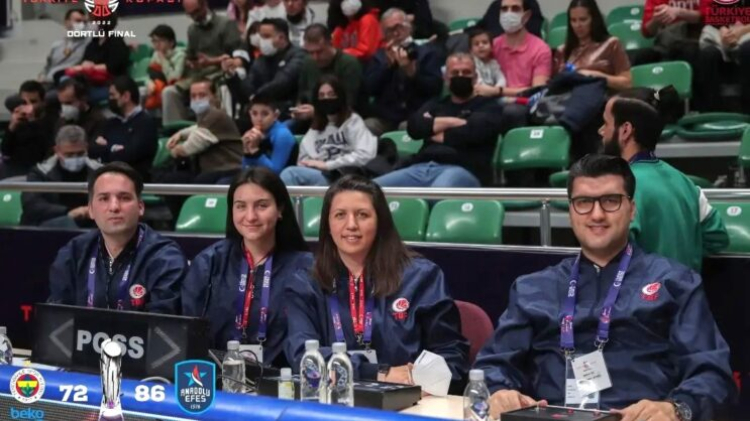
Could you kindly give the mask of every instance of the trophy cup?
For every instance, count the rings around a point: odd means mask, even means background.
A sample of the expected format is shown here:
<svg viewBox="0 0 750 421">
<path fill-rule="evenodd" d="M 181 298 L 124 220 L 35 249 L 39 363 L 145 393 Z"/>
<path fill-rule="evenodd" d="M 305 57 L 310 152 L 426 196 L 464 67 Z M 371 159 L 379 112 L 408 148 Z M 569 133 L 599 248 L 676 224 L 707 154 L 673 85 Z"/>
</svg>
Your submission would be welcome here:
<svg viewBox="0 0 750 421">
<path fill-rule="evenodd" d="M 101 355 L 100 364 L 103 395 L 99 418 L 99 421 L 124 421 L 120 398 L 121 384 L 121 361 L 124 351 L 121 345 L 117 342 L 107 339 L 101 344 Z"/>
</svg>

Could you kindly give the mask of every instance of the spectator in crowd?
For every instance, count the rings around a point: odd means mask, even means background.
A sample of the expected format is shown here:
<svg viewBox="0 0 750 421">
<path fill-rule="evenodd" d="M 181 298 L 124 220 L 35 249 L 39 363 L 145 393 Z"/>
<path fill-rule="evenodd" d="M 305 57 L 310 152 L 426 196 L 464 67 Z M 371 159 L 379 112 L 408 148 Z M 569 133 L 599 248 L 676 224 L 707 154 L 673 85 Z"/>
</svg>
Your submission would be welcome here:
<svg viewBox="0 0 750 421">
<path fill-rule="evenodd" d="M 268 96 L 276 101 L 282 109 L 287 110 L 293 105 L 298 95 L 297 86 L 304 63 L 307 57 L 306 52 L 290 43 L 289 38 L 289 25 L 282 19 L 275 18 L 262 20 L 259 31 L 261 56 L 256 59 L 252 65 L 249 73 L 243 80 L 235 70 L 233 75 L 227 79 L 227 84 L 233 96 L 240 104 L 247 105 L 252 97 L 256 95 Z M 227 73 L 231 73 L 230 69 Z"/>
<path fill-rule="evenodd" d="M 477 187 L 490 184 L 492 179 L 491 159 L 503 124 L 502 107 L 493 99 L 475 95 L 474 88 L 478 79 L 472 55 L 457 53 L 448 58 L 446 64 L 446 82 L 451 92 L 450 96 L 430 101 L 412 115 L 408 122 L 408 135 L 414 139 L 424 139 L 424 146 L 405 163 L 406 167 L 379 177 L 374 181 L 385 187 Z"/>
<path fill-rule="evenodd" d="M 364 172 L 363 167 L 377 155 L 377 138 L 368 130 L 360 116 L 354 112 L 348 104 L 346 91 L 340 81 L 332 76 L 323 76 L 316 88 L 317 97 L 313 102 L 315 116 L 311 128 L 301 141 L 297 166 L 289 167 L 282 171 L 281 178 L 287 186 L 325 186 L 343 174 Z"/>
<path fill-rule="evenodd" d="M 403 10 L 393 8 L 385 12 L 380 20 L 385 36 L 385 44 L 370 61 L 365 70 L 364 85 L 368 95 L 374 99 L 371 109 L 372 116 L 365 120 L 368 129 L 378 137 L 385 132 L 403 128 L 411 112 L 420 108 L 428 100 L 439 95 L 443 86 L 441 70 L 442 60 L 440 52 L 430 44 L 419 46 L 415 44 L 411 34 L 412 26 Z"/>
<path fill-rule="evenodd" d="M 115 115 L 106 121 L 102 133 L 89 148 L 89 156 L 104 163 L 119 161 L 127 163 L 137 171 L 143 179 L 148 180 L 150 168 L 157 149 L 158 139 L 157 122 L 138 105 L 140 100 L 138 86 L 129 76 L 120 76 L 113 81 L 109 89 L 109 109 Z"/>
<path fill-rule="evenodd" d="M 469 42 L 477 71 L 478 80 L 475 89 L 477 95 L 492 97 L 499 96 L 506 85 L 506 80 L 501 68 L 493 53 L 491 35 L 488 30 L 480 29 L 475 29 L 468 32 Z"/>
<path fill-rule="evenodd" d="M 98 29 L 103 36 L 95 39 L 88 43 L 84 52 L 83 61 L 80 65 L 71 67 L 65 72 L 66 76 L 71 77 L 82 75 L 88 83 L 89 87 L 88 99 L 94 105 L 108 98 L 108 85 L 113 79 L 127 74 L 130 61 L 130 50 L 125 43 L 122 37 L 109 35 L 109 32 L 117 28 L 118 18 L 113 14 L 99 24 Z"/>
<path fill-rule="evenodd" d="M 316 88 L 323 76 L 329 75 L 334 76 L 343 84 L 349 106 L 354 108 L 358 101 L 362 79 L 362 70 L 358 61 L 353 57 L 333 47 L 330 31 L 323 24 L 313 24 L 308 27 L 304 36 L 304 47 L 309 56 L 303 67 L 298 85 L 299 89 L 299 105 L 291 110 L 294 121 L 292 128 L 294 133 L 305 133 L 299 128 L 307 126 L 302 122 L 308 122 L 314 117 L 314 110 L 311 104 L 317 96 Z"/>
<path fill-rule="evenodd" d="M 260 33 L 259 35 L 260 22 L 254 22 L 248 29 L 245 34 L 244 41 L 240 49 L 233 51 L 231 56 L 226 56 L 222 59 L 221 66 L 223 73 L 223 77 L 227 84 L 227 88 L 232 98 L 232 108 L 235 112 L 239 111 L 239 119 L 242 119 L 244 110 L 241 104 L 247 104 L 247 98 L 240 92 L 236 90 L 241 88 L 241 83 L 251 71 L 253 63 L 261 56 L 260 49 Z M 240 83 L 234 82 L 235 75 Z M 233 113 L 233 117 L 237 118 L 237 114 Z"/>
<path fill-rule="evenodd" d="M 381 14 L 381 22 L 382 24 L 383 14 L 390 9 L 396 8 L 402 10 L 407 16 L 407 20 L 411 23 L 412 27 L 413 36 L 418 39 L 428 39 L 434 35 L 438 35 L 441 30 L 438 26 L 445 26 L 433 20 L 433 15 L 428 0 L 373 0 L 373 7 L 378 9 Z"/>
<path fill-rule="evenodd" d="M 33 166 L 47 157 L 52 147 L 52 133 L 54 122 L 42 106 L 33 106 L 22 99 L 20 95 L 11 95 L 5 99 L 5 105 L 11 115 L 9 124 L 0 147 L 0 153 L 2 157 L 0 163 L 0 180 L 6 178 L 26 175 Z"/>
<path fill-rule="evenodd" d="M 314 10 L 308 6 L 308 0 L 284 0 L 284 4 L 286 9 L 286 20 L 289 25 L 289 39 L 292 44 L 298 47 L 303 47 L 303 35 L 308 26 L 316 22 L 316 16 Z"/>
<path fill-rule="evenodd" d="M 183 77 L 185 62 L 185 49 L 176 45 L 176 38 L 174 30 L 169 25 L 159 24 L 151 31 L 150 36 L 154 51 L 149 64 L 149 79 L 146 83 L 147 95 L 144 106 L 147 110 L 161 110 L 161 102 L 162 92 L 166 86 L 172 85 Z"/>
<path fill-rule="evenodd" d="M 478 354 L 474 368 L 483 370 L 490 393 L 490 413 L 494 419 L 506 412 L 539 404 L 578 406 L 586 403 L 620 414 L 623 420 L 711 420 L 718 405 L 733 398 L 735 389 L 729 364 L 730 350 L 715 323 L 698 274 L 676 261 L 646 252 L 629 241 L 629 226 L 636 213 L 636 180 L 627 162 L 618 157 L 588 155 L 571 167 L 568 180 L 571 227 L 581 245 L 580 255 L 539 272 L 519 277 L 511 288 L 508 307 L 500 318 L 495 333 Z M 597 358 L 602 364 L 592 372 L 610 378 L 612 386 L 592 395 L 577 388 L 578 382 L 565 375 L 572 361 Z"/>
<path fill-rule="evenodd" d="M 268 169 L 259 167 L 247 170 L 234 180 L 227 195 L 226 238 L 208 247 L 193 259 L 182 289 L 183 315 L 210 319 L 212 348 L 225 349 L 229 340 L 238 340 L 244 345 L 253 344 L 260 348 L 257 354 L 265 365 L 280 367 L 290 366 L 285 357 L 284 348 L 287 338 L 287 318 L 285 288 L 294 278 L 295 274 L 308 271 L 312 265 L 312 258 L 297 222 L 289 193 L 277 175 Z M 228 304 L 242 300 L 246 314 L 234 307 L 230 311 Z M 247 281 L 247 288 L 238 288 L 241 277 Z M 263 297 L 267 297 L 267 303 L 262 302 Z"/>
<path fill-rule="evenodd" d="M 571 68 L 582 75 L 606 79 L 609 91 L 620 91 L 632 87 L 632 79 L 629 59 L 623 47 L 617 38 L 609 34 L 603 17 L 595 0 L 572 0 L 568 9 L 568 29 L 565 44 L 559 47 L 555 53 L 555 61 L 554 68 L 559 74 Z"/>
<path fill-rule="evenodd" d="M 82 127 L 74 125 L 65 125 L 57 132 L 53 156 L 33 167 L 27 177 L 27 181 L 34 182 L 87 182 L 89 177 L 101 164 L 88 158 L 87 154 L 88 144 L 86 133 Z M 93 225 L 89 218 L 87 197 L 83 194 L 70 194 L 23 192 L 22 197 L 23 212 L 22 225 L 36 225 L 44 227 L 69 228 L 87 228 Z"/>
<path fill-rule="evenodd" d="M 22 83 L 19 88 L 19 94 L 21 99 L 27 104 L 37 108 L 41 107 L 44 108 L 48 106 L 45 103 L 46 90 L 41 83 L 35 80 L 27 80 Z"/>
<path fill-rule="evenodd" d="M 177 314 L 180 310 L 180 288 L 188 268 L 187 260 L 176 243 L 153 230 L 147 225 L 138 222 L 145 210 L 142 198 L 143 182 L 138 172 L 126 164 L 115 162 L 98 168 L 88 183 L 89 199 L 89 216 L 95 221 L 97 228 L 74 238 L 59 251 L 50 269 L 50 295 L 48 302 L 59 304 L 167 314 Z"/>
<path fill-rule="evenodd" d="M 87 91 L 85 85 L 78 80 L 73 78 L 69 78 L 60 83 L 57 90 L 57 98 L 61 106 L 60 118 L 56 124 L 55 133 L 64 125 L 74 124 L 83 128 L 86 134 L 86 138 L 89 142 L 93 142 L 101 133 L 107 119 L 98 107 L 92 107 L 87 100 Z"/>
<path fill-rule="evenodd" d="M 629 162 L 639 186 L 634 197 L 636 212 L 630 226 L 631 236 L 645 251 L 673 259 L 699 272 L 702 265 L 703 256 L 718 252 L 728 246 L 729 238 L 720 214 L 712 208 L 702 191 L 683 173 L 658 158 L 654 152 L 664 126 L 658 111 L 652 106 L 638 99 L 615 97 L 608 101 L 604 114 L 604 124 L 600 130 L 603 140 L 605 153 L 622 158 Z M 652 97 L 653 102 L 659 101 Z"/>
<path fill-rule="evenodd" d="M 378 18 L 378 10 L 371 7 L 370 0 L 330 0 L 328 10 L 329 21 L 336 22 L 336 26 L 331 26 L 333 30 L 332 38 L 333 46 L 347 54 L 352 55 L 364 63 L 368 61 L 377 51 L 381 47 L 382 33 Z"/>
<path fill-rule="evenodd" d="M 278 175 L 287 166 L 296 163 L 296 156 L 297 142 L 288 127 L 279 121 L 280 112 L 275 102 L 265 95 L 255 95 L 249 113 L 251 118 L 252 128 L 245 132 L 242 137 L 243 151 L 244 156 L 242 162 L 243 169 L 258 166 L 267 167 Z"/>
<path fill-rule="evenodd" d="M 460 332 L 461 321 L 457 306 L 448 292 L 443 273 L 436 264 L 407 249 L 397 231 L 385 196 L 377 184 L 362 177 L 350 175 L 340 179 L 326 192 L 321 211 L 319 239 L 314 267 L 309 271 L 297 273 L 287 285 L 285 296 L 288 310 L 288 339 L 286 343 L 286 354 L 291 366 L 299 368 L 307 340 L 318 340 L 325 359 L 331 356 L 333 342 L 345 342 L 348 350 L 353 351 L 351 359 L 355 378 L 361 381 L 379 381 L 413 385 L 411 369 L 424 350 L 443 357 L 454 381 L 466 380 L 469 345 Z M 358 291 L 361 298 L 350 305 L 349 297 L 355 297 Z M 370 319 L 365 321 L 365 312 L 372 312 Z"/>
<path fill-rule="evenodd" d="M 644 36 L 648 38 L 654 38 L 654 47 L 643 53 L 638 54 L 634 64 L 642 64 L 667 60 L 685 60 L 691 63 L 696 63 L 695 53 L 698 48 L 698 41 L 702 25 L 701 21 L 700 0 L 675 1 L 671 0 L 646 0 L 642 19 L 641 30 Z"/>
<path fill-rule="evenodd" d="M 494 39 L 493 44 L 493 51 L 505 75 L 508 85 L 500 91 L 503 96 L 516 96 L 530 88 L 545 85 L 551 76 L 552 68 L 552 55 L 549 47 L 543 40 L 529 32 L 526 27 L 532 15 L 528 0 L 502 0 L 500 11 L 500 21 L 504 34 Z"/>
<path fill-rule="evenodd" d="M 197 123 L 178 132 L 171 136 L 166 146 L 175 159 L 183 159 L 193 157 L 197 158 L 197 168 L 170 174 L 163 182 L 172 183 L 187 183 L 212 184 L 226 176 L 232 175 L 239 170 L 242 156 L 241 136 L 233 120 L 220 108 L 214 85 L 208 79 L 194 81 L 190 88 L 191 102 L 190 106 L 197 117 Z"/>
<path fill-rule="evenodd" d="M 64 74 L 66 69 L 80 64 L 83 60 L 85 50 L 91 39 L 81 34 L 80 31 L 85 31 L 87 22 L 86 12 L 82 9 L 78 8 L 72 8 L 67 11 L 65 15 L 64 25 L 66 32 L 65 36 L 61 39 L 53 42 L 51 49 L 45 61 L 45 65 L 38 78 L 38 81 L 44 83 L 48 88 L 57 84 L 59 80 Z M 78 31 L 72 33 L 69 31 Z"/>
<path fill-rule="evenodd" d="M 227 8 L 226 15 L 229 20 L 236 22 L 237 28 L 240 35 L 243 36 L 246 32 L 248 25 L 249 12 L 254 6 L 253 0 L 229 0 Z"/>
<path fill-rule="evenodd" d="M 186 120 L 189 116 L 189 111 L 187 106 L 190 86 L 194 80 L 207 79 L 214 81 L 222 75 L 222 62 L 242 46 L 240 35 L 235 24 L 223 16 L 219 16 L 210 10 L 207 0 L 182 0 L 184 12 L 194 21 L 188 29 L 188 38 L 185 64 L 188 70 L 184 78 L 173 85 L 165 88 L 162 95 L 163 111 L 163 120 L 165 124 L 180 120 Z"/>
<path fill-rule="evenodd" d="M 248 27 L 254 23 L 263 21 L 265 19 L 286 19 L 286 9 L 283 0 L 265 0 L 263 4 L 257 6 L 251 9 L 247 23 Z"/>
<path fill-rule="evenodd" d="M 490 3 L 483 17 L 476 25 L 477 29 L 483 29 L 489 31 L 494 39 L 505 33 L 506 31 L 504 27 L 501 23 L 501 18 L 502 0 L 495 0 Z M 541 38 L 544 24 L 544 18 L 541 9 L 537 0 L 523 0 L 523 9 L 531 12 L 530 16 L 524 25 L 527 31 L 537 37 Z"/>
</svg>

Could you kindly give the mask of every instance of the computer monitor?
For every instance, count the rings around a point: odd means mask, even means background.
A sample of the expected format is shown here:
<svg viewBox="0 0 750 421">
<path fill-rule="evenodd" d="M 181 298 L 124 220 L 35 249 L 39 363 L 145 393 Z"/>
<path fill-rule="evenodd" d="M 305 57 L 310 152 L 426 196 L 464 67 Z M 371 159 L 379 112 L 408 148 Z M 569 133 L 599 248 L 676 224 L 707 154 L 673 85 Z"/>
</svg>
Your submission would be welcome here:
<svg viewBox="0 0 750 421">
<path fill-rule="evenodd" d="M 174 375 L 174 364 L 182 360 L 207 358 L 210 341 L 210 329 L 208 320 L 189 317 L 81 307 L 53 304 L 36 304 L 33 322 L 34 331 L 33 336 L 32 361 L 81 372 L 99 373 L 101 343 L 109 338 L 121 343 L 126 350 L 122 360 L 122 372 L 124 377 L 140 379 L 155 376 L 163 377 L 172 380 Z"/>
</svg>

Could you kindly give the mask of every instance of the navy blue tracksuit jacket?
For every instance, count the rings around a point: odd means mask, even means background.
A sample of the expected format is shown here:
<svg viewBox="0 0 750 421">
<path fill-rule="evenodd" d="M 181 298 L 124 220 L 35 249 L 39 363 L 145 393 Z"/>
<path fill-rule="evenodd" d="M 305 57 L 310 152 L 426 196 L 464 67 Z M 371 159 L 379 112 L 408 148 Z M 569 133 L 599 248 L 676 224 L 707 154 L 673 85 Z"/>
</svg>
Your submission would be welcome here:
<svg viewBox="0 0 750 421">
<path fill-rule="evenodd" d="M 240 340 L 235 326 L 236 308 L 236 298 L 239 291 L 240 273 L 242 262 L 245 258 L 241 243 L 235 240 L 223 240 L 206 248 L 193 260 L 182 288 L 183 314 L 187 316 L 204 317 L 210 319 L 211 333 L 215 348 L 226 349 L 226 345 L 229 340 Z M 285 286 L 299 272 L 307 273 L 312 265 L 312 255 L 307 252 L 283 252 L 274 254 L 270 285 L 269 308 L 266 343 L 264 343 L 263 358 L 264 363 L 280 367 L 287 366 L 284 354 L 284 342 L 287 336 L 287 319 L 283 295 Z M 265 264 L 257 265 L 254 272 L 254 293 L 251 306 L 251 311 L 246 333 L 248 343 L 257 344 L 257 337 L 260 314 L 262 281 Z"/>
<path fill-rule="evenodd" d="M 619 296 L 612 310 L 609 341 L 603 351 L 613 387 L 601 392 L 600 403 L 602 409 L 626 407 L 642 399 L 657 401 L 672 399 L 685 402 L 693 410 L 693 420 L 710 420 L 716 406 L 727 401 L 734 391 L 729 362 L 729 348 L 719 331 L 708 306 L 699 275 L 675 261 L 646 253 L 634 246 L 634 254 L 623 281 Z M 567 293 L 574 257 L 545 270 L 518 278 L 511 289 L 508 309 L 500 318 L 497 330 L 478 355 L 474 368 L 484 369 L 490 392 L 505 389 L 518 390 L 536 399 L 546 399 L 553 405 L 563 405 L 565 394 L 565 361 L 560 349 L 560 323 L 562 306 Z M 605 267 L 599 268 L 585 258 L 581 259 L 574 323 L 576 354 L 585 354 L 595 350 L 594 342 L 604 299 L 614 280 L 620 260 L 619 255 Z"/>
<path fill-rule="evenodd" d="M 444 357 L 453 375 L 453 381 L 465 379 L 468 366 L 468 343 L 460 333 L 460 316 L 456 305 L 448 293 L 442 272 L 438 266 L 426 259 L 416 257 L 404 271 L 401 287 L 394 295 L 374 300 L 372 349 L 376 350 L 379 364 L 399 366 L 414 362 L 424 349 Z M 319 339 L 323 356 L 328 359 L 332 353 L 331 346 L 336 339 L 327 295 L 313 278 L 305 274 L 296 278 L 288 285 L 285 296 L 288 310 L 289 334 L 286 349 L 287 357 L 294 371 L 298 373 L 306 339 Z M 339 280 L 337 292 L 342 326 L 348 350 L 364 349 L 358 344 L 354 333 L 350 310 L 348 277 Z M 353 355 L 352 360 L 356 378 L 363 380 L 377 379 L 378 365 L 369 363 L 362 355 Z M 405 316 L 394 308 L 394 302 L 403 298 L 409 301 Z"/>
</svg>

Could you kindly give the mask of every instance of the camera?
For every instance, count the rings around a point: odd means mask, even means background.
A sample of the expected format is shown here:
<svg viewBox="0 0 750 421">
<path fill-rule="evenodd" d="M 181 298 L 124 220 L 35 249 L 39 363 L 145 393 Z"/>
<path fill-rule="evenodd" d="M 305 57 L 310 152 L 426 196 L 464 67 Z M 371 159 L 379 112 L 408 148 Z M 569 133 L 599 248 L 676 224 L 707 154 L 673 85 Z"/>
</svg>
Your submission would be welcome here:
<svg viewBox="0 0 750 421">
<path fill-rule="evenodd" d="M 412 61 L 417 60 L 418 54 L 417 45 L 413 42 L 408 44 L 401 47 L 407 54 L 407 57 Z"/>
</svg>

